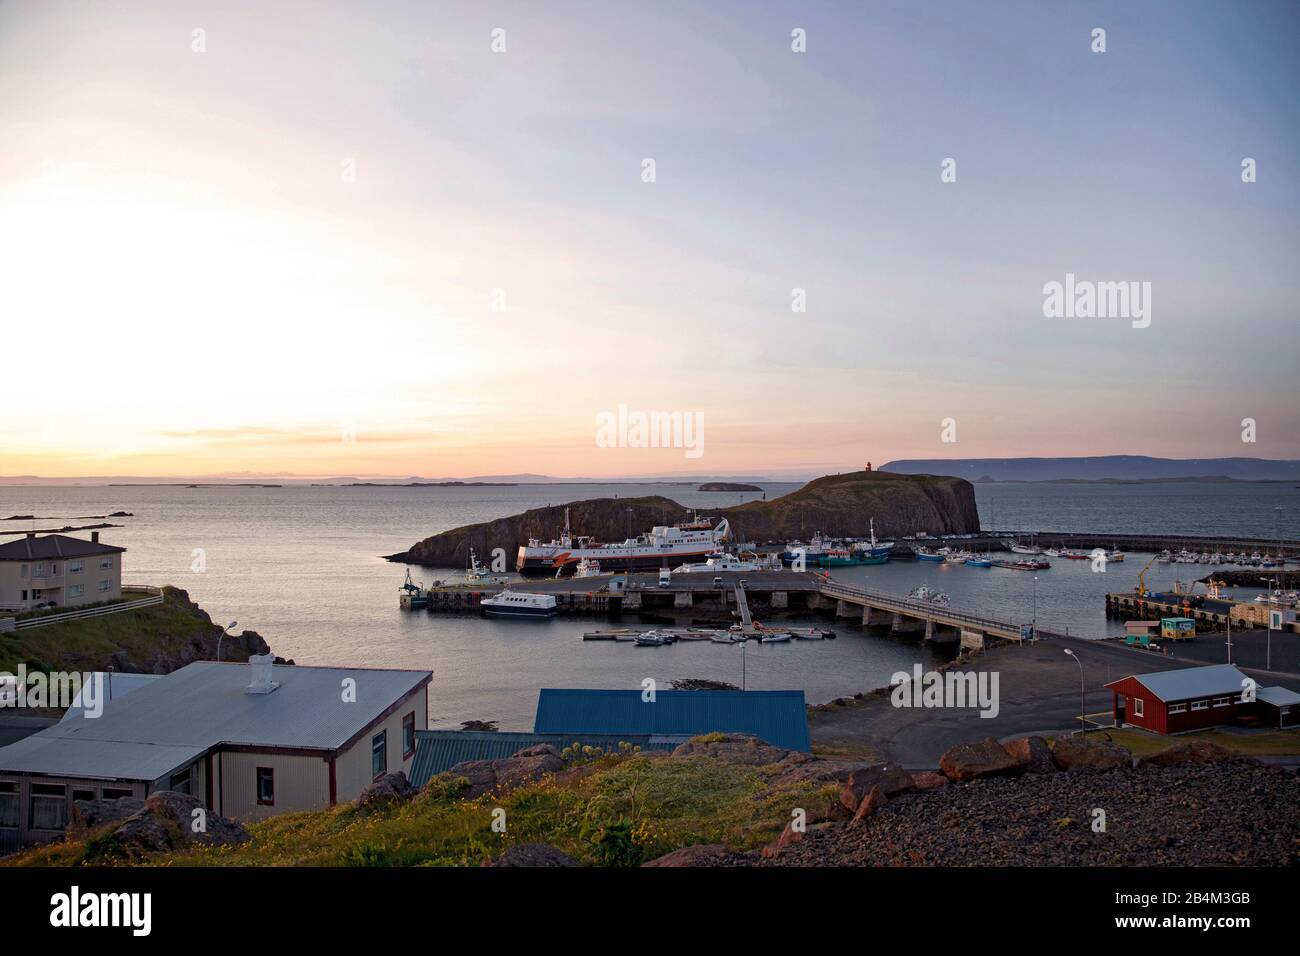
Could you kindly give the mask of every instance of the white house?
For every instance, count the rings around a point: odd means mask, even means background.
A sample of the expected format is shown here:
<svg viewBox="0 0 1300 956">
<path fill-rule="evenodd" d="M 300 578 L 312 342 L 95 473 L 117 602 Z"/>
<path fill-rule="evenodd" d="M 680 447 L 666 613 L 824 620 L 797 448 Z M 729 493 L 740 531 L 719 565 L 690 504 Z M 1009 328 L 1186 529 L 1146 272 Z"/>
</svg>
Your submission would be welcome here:
<svg viewBox="0 0 1300 956">
<path fill-rule="evenodd" d="M 418 730 L 427 728 L 427 687 L 432 675 L 426 671 L 283 666 L 272 669 L 269 654 L 259 665 L 200 661 L 111 697 L 99 717 L 75 716 L 0 749 L 0 848 L 58 838 L 66 828 L 73 801 L 129 796 L 142 797 L 160 789 L 190 793 L 219 814 L 251 822 L 279 813 L 321 808 L 352 800 L 384 773 L 411 770 Z"/>
</svg>

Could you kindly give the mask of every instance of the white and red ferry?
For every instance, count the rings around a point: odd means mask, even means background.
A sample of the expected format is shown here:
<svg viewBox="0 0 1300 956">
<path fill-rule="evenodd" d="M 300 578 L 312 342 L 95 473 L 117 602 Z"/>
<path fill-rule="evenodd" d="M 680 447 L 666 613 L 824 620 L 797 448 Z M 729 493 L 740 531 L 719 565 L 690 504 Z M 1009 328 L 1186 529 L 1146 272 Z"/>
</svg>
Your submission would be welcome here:
<svg viewBox="0 0 1300 956">
<path fill-rule="evenodd" d="M 686 523 L 653 527 L 649 532 L 619 543 L 598 543 L 588 536 L 572 536 L 566 508 L 564 530 L 559 538 L 545 544 L 534 538 L 518 550 L 516 569 L 522 575 L 552 575 L 573 573 L 581 561 L 597 562 L 603 572 L 671 567 L 688 559 L 702 559 L 719 551 L 730 530 L 728 521 L 724 518 L 714 526 L 712 519 L 697 517 Z"/>
</svg>

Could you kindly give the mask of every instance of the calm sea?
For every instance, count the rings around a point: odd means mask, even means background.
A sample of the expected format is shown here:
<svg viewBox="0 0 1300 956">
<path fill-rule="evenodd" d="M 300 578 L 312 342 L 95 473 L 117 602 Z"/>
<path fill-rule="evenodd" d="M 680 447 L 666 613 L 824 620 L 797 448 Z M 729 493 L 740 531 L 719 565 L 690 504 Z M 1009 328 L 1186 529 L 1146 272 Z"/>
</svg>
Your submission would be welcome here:
<svg viewBox="0 0 1300 956">
<path fill-rule="evenodd" d="M 498 720 L 503 729 L 530 729 L 539 686 L 639 687 L 642 679 L 707 678 L 728 681 L 758 689 L 803 688 L 812 703 L 884 685 L 892 673 L 932 658 L 916 644 L 839 627 L 839 640 L 756 646 L 740 647 L 695 643 L 655 649 L 580 639 L 594 621 L 579 619 L 521 623 L 399 612 L 397 598 L 406 568 L 381 559 L 435 532 L 540 506 L 593 497 L 661 494 L 702 511 L 759 498 L 757 493 L 700 493 L 695 485 L 612 485 L 412 488 L 359 487 L 207 488 L 163 487 L 0 487 L 0 517 L 34 513 L 41 521 L 0 523 L 0 531 L 89 523 L 75 519 L 122 510 L 135 514 L 103 533 L 104 540 L 126 547 L 124 582 L 183 586 L 217 621 L 261 632 L 277 654 L 308 664 L 422 668 L 432 670 L 431 717 L 432 725 L 453 727 L 467 719 Z M 1300 491 L 1289 484 L 1169 484 L 1141 485 L 976 485 L 983 524 L 997 528 L 1260 535 L 1300 539 Z M 1104 574 L 1093 574 L 1087 562 L 1060 561 L 1036 577 L 1027 573 L 907 562 L 835 571 L 837 578 L 903 594 L 922 582 L 949 592 L 954 606 L 1027 623 L 1036 612 L 1040 626 L 1096 638 L 1114 630 L 1103 617 L 1103 593 L 1132 587 L 1145 557 L 1134 554 Z M 1153 587 L 1169 587 L 1176 576 L 1204 576 L 1203 568 L 1155 565 L 1147 577 Z M 764 485 L 769 499 L 794 489 L 794 484 Z M 436 573 L 412 568 L 414 578 L 429 582 Z"/>
</svg>

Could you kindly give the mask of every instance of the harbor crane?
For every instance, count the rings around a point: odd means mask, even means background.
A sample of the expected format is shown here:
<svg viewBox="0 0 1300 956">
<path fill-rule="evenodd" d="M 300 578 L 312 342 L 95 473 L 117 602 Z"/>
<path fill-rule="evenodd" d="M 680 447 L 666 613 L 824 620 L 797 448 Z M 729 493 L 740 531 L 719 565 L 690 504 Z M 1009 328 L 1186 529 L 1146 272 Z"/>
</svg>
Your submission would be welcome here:
<svg viewBox="0 0 1300 956">
<path fill-rule="evenodd" d="M 1158 555 L 1153 555 L 1139 573 L 1138 580 L 1137 596 L 1142 597 L 1146 597 L 1149 592 L 1145 587 L 1145 573 L 1157 559 Z"/>
</svg>

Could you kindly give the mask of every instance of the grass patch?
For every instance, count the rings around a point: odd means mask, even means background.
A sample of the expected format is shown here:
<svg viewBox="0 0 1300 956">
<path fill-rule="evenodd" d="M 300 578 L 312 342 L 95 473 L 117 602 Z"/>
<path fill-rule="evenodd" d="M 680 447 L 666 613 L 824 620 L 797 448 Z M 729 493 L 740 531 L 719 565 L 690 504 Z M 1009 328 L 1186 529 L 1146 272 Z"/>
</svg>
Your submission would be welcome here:
<svg viewBox="0 0 1300 956">
<path fill-rule="evenodd" d="M 161 855 L 150 862 L 156 865 L 212 866 L 473 866 L 517 843 L 548 843 L 588 865 L 633 866 L 682 846 L 721 842 L 738 851 L 765 845 L 779 834 L 797 806 L 810 811 L 828 807 L 838 799 L 838 787 L 802 783 L 772 786 L 773 769 L 730 764 L 702 755 L 674 758 L 617 753 L 502 795 L 463 800 L 464 778 L 438 777 L 413 801 L 365 814 L 351 804 L 322 811 L 284 815 L 250 826 L 254 839 L 244 846 L 198 849 Z M 41 847 L 5 862 L 12 864 L 49 866 L 115 862 L 100 840 Z M 493 819 L 504 820 L 505 832 L 494 831 Z"/>
<path fill-rule="evenodd" d="M 1212 729 L 1169 737 L 1133 728 L 1107 729 L 1106 734 L 1116 743 L 1124 747 L 1136 756 L 1144 756 L 1164 750 L 1176 744 L 1187 741 L 1205 741 L 1213 743 L 1235 753 L 1250 756 L 1279 755 L 1300 755 L 1300 730 L 1295 729 L 1287 730 L 1232 732 L 1219 729 Z"/>
</svg>

